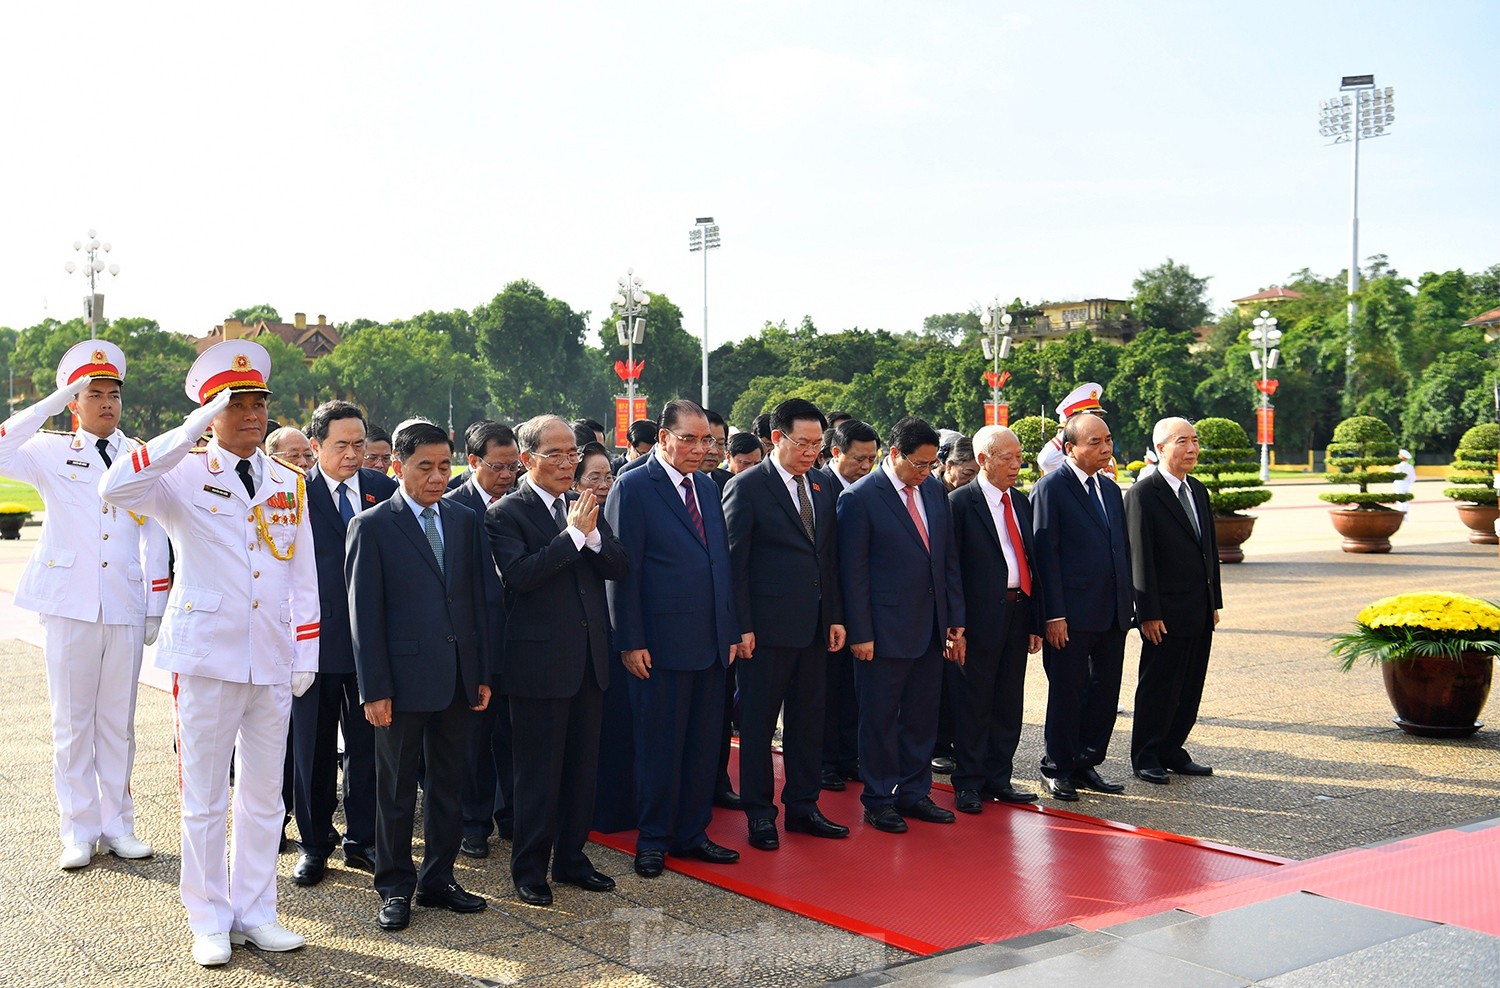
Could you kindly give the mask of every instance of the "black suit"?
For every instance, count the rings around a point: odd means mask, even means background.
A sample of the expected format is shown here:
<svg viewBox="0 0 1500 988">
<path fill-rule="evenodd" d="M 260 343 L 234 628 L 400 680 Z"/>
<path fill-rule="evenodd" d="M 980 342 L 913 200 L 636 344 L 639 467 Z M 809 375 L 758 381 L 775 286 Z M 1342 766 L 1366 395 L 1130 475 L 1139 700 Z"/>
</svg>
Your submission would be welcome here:
<svg viewBox="0 0 1500 988">
<path fill-rule="evenodd" d="M 1070 466 L 1066 464 L 1040 478 L 1031 492 L 1035 546 L 1046 620 L 1066 619 L 1068 642 L 1061 650 L 1044 644 L 1043 659 L 1049 683 L 1045 730 L 1046 754 L 1041 764 L 1044 777 L 1063 778 L 1103 763 L 1116 719 L 1126 633 L 1133 619 L 1130 559 L 1121 494 L 1117 486 L 1100 472 L 1093 476 L 1100 494 L 1092 499 Z"/>
<path fill-rule="evenodd" d="M 783 803 L 789 817 L 805 817 L 816 810 L 820 784 L 829 628 L 842 622 L 837 555 L 837 517 L 834 494 L 820 473 L 810 472 L 802 479 L 814 520 L 814 538 L 810 539 L 797 506 L 772 456 L 759 465 L 734 476 L 725 489 L 724 508 L 737 613 L 748 616 L 756 641 L 753 657 L 737 662 L 741 709 L 741 798 L 749 820 L 776 818 L 771 744 L 777 716 L 785 702 Z"/>
<path fill-rule="evenodd" d="M 1143 639 L 1131 745 L 1134 769 L 1175 768 L 1192 760 L 1183 746 L 1196 720 L 1210 654 L 1215 612 L 1223 606 L 1219 564 L 1214 527 L 1206 488 L 1190 475 L 1185 479 L 1202 535 L 1196 534 L 1185 510 L 1164 473 L 1160 470 L 1134 485 L 1124 499 L 1138 623 L 1161 619 L 1167 632 L 1157 645 Z"/>
<path fill-rule="evenodd" d="M 857 779 L 858 763 L 858 708 L 854 677 L 854 660 L 847 644 L 840 651 L 828 653 L 825 682 L 824 740 L 822 771 Z M 820 472 L 835 501 L 849 485 L 831 464 Z"/>
<path fill-rule="evenodd" d="M 556 498 L 526 483 L 512 496 L 497 502 L 486 515 L 485 527 L 493 555 L 509 593 L 507 638 L 500 679 L 508 697 L 515 749 L 515 833 L 511 862 L 512 878 L 518 887 L 545 882 L 550 857 L 554 879 L 572 882 L 590 876 L 595 870 L 583 850 L 592 821 L 604 689 L 609 685 L 609 622 L 605 583 L 629 572 L 625 553 L 601 516 L 598 520 L 599 547 L 578 544 L 572 531 L 558 524 L 552 508 Z"/>
<path fill-rule="evenodd" d="M 492 698 L 485 710 L 472 715 L 462 801 L 465 837 L 485 841 L 497 829 L 502 837 L 510 839 L 513 835 L 514 789 L 512 742 L 509 711 L 500 682 L 500 667 L 503 662 L 507 596 L 499 579 L 487 582 L 486 611 L 497 660 L 491 669 Z M 452 486 L 444 497 L 473 511 L 483 524 L 489 504 L 488 497 L 476 488 L 471 472 L 465 474 L 465 482 Z"/>
<path fill-rule="evenodd" d="M 341 727 L 344 740 L 344 773 L 343 796 L 346 824 L 344 843 L 366 853 L 374 842 L 376 816 L 373 732 L 361 705 L 351 637 L 345 570 L 346 527 L 338 506 L 337 487 L 320 470 L 307 479 L 306 490 L 318 577 L 323 632 L 320 640 L 318 676 L 307 692 L 293 699 L 291 717 L 295 812 L 302 849 L 325 856 L 332 851 L 333 818 L 337 802 L 338 736 Z M 350 490 L 345 496 L 356 515 L 386 500 L 397 489 L 396 481 L 374 470 L 359 469 L 357 498 Z"/>
<path fill-rule="evenodd" d="M 471 708 L 479 704 L 479 687 L 489 683 L 493 644 L 486 627 L 486 582 L 496 578 L 478 517 L 462 505 L 439 501 L 443 561 L 441 565 L 403 492 L 399 491 L 387 501 L 358 516 L 349 524 L 346 570 L 354 651 L 363 702 L 391 699 L 392 714 L 390 727 L 375 729 L 377 807 L 375 887 L 382 897 L 410 896 L 417 887 L 438 892 L 454 881 L 453 864 L 462 835 L 461 795 Z M 424 857 L 420 876 L 412 863 L 411 846 L 419 757 L 425 754 Z"/>
<path fill-rule="evenodd" d="M 1018 547 L 1004 525 L 998 528 L 983 485 L 978 477 L 949 495 L 965 599 L 967 651 L 964 665 L 949 663 L 946 670 L 955 714 L 955 771 L 952 778 L 954 789 L 1003 789 L 1012 783 L 1013 758 L 1021 732 L 1025 675 L 1030 635 L 1042 635 L 1042 610 L 1035 552 L 1032 543 L 1032 511 L 1026 495 L 1013 488 L 1009 491 L 1021 543 Z M 1002 545 L 1002 529 L 1014 553 L 1023 554 L 1031 575 L 1031 596 L 1026 596 L 1012 577 Z"/>
</svg>

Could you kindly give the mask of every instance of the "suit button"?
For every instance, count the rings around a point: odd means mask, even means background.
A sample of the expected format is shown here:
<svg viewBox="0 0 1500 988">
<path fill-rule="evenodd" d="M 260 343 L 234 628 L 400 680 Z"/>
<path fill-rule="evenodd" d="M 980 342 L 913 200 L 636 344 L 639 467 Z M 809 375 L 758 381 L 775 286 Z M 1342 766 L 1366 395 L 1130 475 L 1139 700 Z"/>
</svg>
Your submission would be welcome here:
<svg viewBox="0 0 1500 988">
<path fill-rule="evenodd" d="M 190 611 L 194 608 L 191 602 L 187 602 L 189 603 L 184 604 L 184 611 Z"/>
<path fill-rule="evenodd" d="M 101 568 L 107 568 L 109 562 L 105 561 L 101 563 Z"/>
<path fill-rule="evenodd" d="M 450 643 L 456 643 L 456 637 L 452 635 L 448 635 L 446 640 Z"/>
<path fill-rule="evenodd" d="M 107 540 L 106 541 L 111 537 L 107 533 L 102 536 L 103 540 Z"/>
<path fill-rule="evenodd" d="M 102 514 L 108 514 L 110 510 L 109 506 L 106 505 L 102 507 Z"/>
<path fill-rule="evenodd" d="M 247 522 L 253 522 L 254 518 L 253 514 L 249 516 L 247 516 Z"/>
<path fill-rule="evenodd" d="M 252 574 L 253 578 L 258 579 L 261 575 L 259 571 L 254 571 Z"/>
<path fill-rule="evenodd" d="M 927 590 L 928 595 L 931 596 L 935 593 L 932 587 L 928 587 Z"/>
<path fill-rule="evenodd" d="M 259 605 L 258 599 L 252 602 L 252 609 L 258 609 Z"/>
<path fill-rule="evenodd" d="M 580 625 L 585 628 L 589 625 L 586 619 L 580 621 Z"/>
</svg>

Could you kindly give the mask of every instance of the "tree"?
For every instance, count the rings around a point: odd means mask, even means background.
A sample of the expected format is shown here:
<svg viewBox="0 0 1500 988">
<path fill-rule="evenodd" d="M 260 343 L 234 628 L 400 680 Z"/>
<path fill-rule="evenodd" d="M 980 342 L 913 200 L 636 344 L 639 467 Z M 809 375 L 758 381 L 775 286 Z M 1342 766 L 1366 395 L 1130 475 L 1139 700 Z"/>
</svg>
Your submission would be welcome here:
<svg viewBox="0 0 1500 988">
<path fill-rule="evenodd" d="M 1142 270 L 1133 283 L 1135 296 L 1132 306 L 1137 320 L 1145 326 L 1174 331 L 1190 331 L 1207 321 L 1211 312 L 1206 300 L 1208 277 L 1195 277 L 1186 265 L 1179 264 L 1169 257 L 1161 266 Z"/>
<path fill-rule="evenodd" d="M 490 397 L 502 417 L 514 422 L 539 414 L 551 412 L 567 415 L 579 406 L 581 396 L 579 382 L 591 380 L 591 369 L 584 366 L 586 314 L 573 311 L 563 300 L 552 298 L 532 282 L 523 279 L 509 283 L 491 302 L 476 308 L 472 316 L 476 331 L 476 350 Z"/>
<path fill-rule="evenodd" d="M 343 396 L 365 408 L 368 420 L 389 430 L 405 418 L 420 415 L 446 426 L 451 393 L 455 399 L 481 378 L 479 365 L 471 358 L 455 353 L 447 336 L 437 331 L 411 328 L 368 327 L 313 363 L 311 372 L 314 377 L 336 383 Z M 463 424 L 455 419 L 453 423 L 456 432 Z"/>
<path fill-rule="evenodd" d="M 763 412 L 768 412 L 782 402 L 794 397 L 808 400 L 825 413 L 835 407 L 840 407 L 846 386 L 832 380 L 810 380 L 798 377 L 764 376 L 753 379 L 727 415 L 729 421 L 747 424 Z"/>
<path fill-rule="evenodd" d="M 312 409 L 337 387 L 334 382 L 313 371 L 300 348 L 288 343 L 273 333 L 267 333 L 254 340 L 265 347 L 271 359 L 271 376 L 267 385 L 273 389 L 272 407 L 275 418 L 285 424 L 300 425 L 305 422 Z"/>
<path fill-rule="evenodd" d="M 184 383 L 188 371 L 197 355 L 192 341 L 184 335 L 163 330 L 155 320 L 144 318 L 121 318 L 107 324 L 100 331 L 100 337 L 115 343 L 126 353 L 127 365 L 122 395 L 124 406 L 122 418 L 135 433 L 147 438 L 160 434 L 177 425 L 194 404 L 186 395 Z"/>
<path fill-rule="evenodd" d="M 246 325 L 253 325 L 262 321 L 275 323 L 282 322 L 281 318 L 275 307 L 267 303 L 262 303 L 255 305 L 236 309 L 231 312 L 227 318 L 235 319 Z"/>
<path fill-rule="evenodd" d="M 701 395 L 701 342 L 684 329 L 682 311 L 664 294 L 653 294 L 645 311 L 647 324 L 644 343 L 635 349 L 636 359 L 645 361 L 645 370 L 637 383 L 640 390 L 650 396 L 654 407 L 676 398 L 689 398 L 697 402 Z M 603 320 L 599 333 L 602 352 L 611 367 L 607 354 L 619 352 L 619 360 L 627 355 L 620 351 L 614 315 Z M 718 407 L 721 403 L 716 394 L 711 392 L 710 399 Z"/>
<path fill-rule="evenodd" d="M 1192 416 L 1194 408 L 1195 369 L 1189 359 L 1190 333 L 1148 328 L 1128 345 L 1121 348 L 1117 369 L 1106 390 L 1118 412 L 1110 421 L 1116 447 L 1121 450 L 1143 450 L 1149 445 L 1155 422 L 1168 416 Z"/>
<path fill-rule="evenodd" d="M 928 315 L 923 322 L 923 333 L 951 344 L 958 344 L 980 332 L 981 326 L 978 311 L 965 311 Z"/>
<path fill-rule="evenodd" d="M 1406 398 L 1400 417 L 1403 439 L 1408 445 L 1418 449 L 1453 449 L 1466 430 L 1477 424 L 1494 420 L 1491 364 L 1480 355 L 1466 351 L 1440 354 L 1424 368 Z"/>
</svg>

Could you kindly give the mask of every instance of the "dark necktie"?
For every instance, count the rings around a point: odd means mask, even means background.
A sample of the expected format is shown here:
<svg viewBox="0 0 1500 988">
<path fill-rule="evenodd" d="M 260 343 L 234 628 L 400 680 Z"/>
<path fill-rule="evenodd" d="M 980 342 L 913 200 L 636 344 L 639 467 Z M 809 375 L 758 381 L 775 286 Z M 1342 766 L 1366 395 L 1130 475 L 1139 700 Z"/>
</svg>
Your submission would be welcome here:
<svg viewBox="0 0 1500 988">
<path fill-rule="evenodd" d="M 250 498 L 254 499 L 255 493 L 255 489 L 254 482 L 251 475 L 251 466 L 249 461 L 243 459 L 238 462 L 235 468 L 241 479 Z"/>
<path fill-rule="evenodd" d="M 1029 597 L 1032 591 L 1032 579 L 1025 553 L 1025 547 L 1012 504 L 1009 489 L 1001 493 L 1008 537 L 1017 563 L 1018 588 Z"/>
<path fill-rule="evenodd" d="M 805 475 L 797 475 L 795 479 L 797 488 L 799 511 L 804 529 L 810 541 L 815 541 L 815 531 L 813 511 L 807 491 Z"/>
<path fill-rule="evenodd" d="M 341 482 L 337 488 L 338 496 L 338 511 L 345 528 L 352 519 L 355 513 L 348 496 L 349 492 L 346 483 Z"/>
<path fill-rule="evenodd" d="M 1110 527 L 1109 526 L 1108 516 L 1098 495 L 1095 477 L 1091 475 L 1087 478 L 1086 487 L 1089 498 L 1099 512 L 1106 528 Z"/>
<path fill-rule="evenodd" d="M 694 486 L 691 477 L 685 477 L 681 484 L 685 494 L 685 505 L 695 531 L 700 541 L 706 545 L 706 535 L 702 517 L 698 507 L 694 491 Z"/>
<path fill-rule="evenodd" d="M 108 452 L 109 446 L 108 440 L 104 438 L 98 438 L 95 444 L 101 457 L 105 463 L 107 468 L 112 466 L 112 460 Z"/>
<path fill-rule="evenodd" d="M 424 533 L 431 548 L 440 571 L 446 575 L 443 543 L 436 525 L 437 510 L 429 505 L 421 513 Z"/>
<path fill-rule="evenodd" d="M 560 531 L 564 530 L 568 527 L 568 523 L 564 505 L 566 500 L 565 496 L 557 498 L 554 502 L 553 516 L 558 526 Z"/>
<path fill-rule="evenodd" d="M 1196 535 L 1201 541 L 1201 528 L 1187 488 L 1185 479 L 1177 488 L 1178 499 L 1186 513 Z"/>
</svg>

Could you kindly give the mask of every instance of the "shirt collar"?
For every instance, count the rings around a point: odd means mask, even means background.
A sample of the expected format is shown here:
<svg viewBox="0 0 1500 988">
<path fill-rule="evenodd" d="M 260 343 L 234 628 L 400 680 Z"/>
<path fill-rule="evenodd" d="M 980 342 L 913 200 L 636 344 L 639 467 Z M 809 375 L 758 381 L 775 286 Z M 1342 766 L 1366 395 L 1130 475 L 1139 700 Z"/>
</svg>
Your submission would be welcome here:
<svg viewBox="0 0 1500 988">
<path fill-rule="evenodd" d="M 883 461 L 881 465 L 882 470 L 890 481 L 898 494 L 902 494 L 907 485 L 896 475 L 890 458 L 888 455 Z"/>
<path fill-rule="evenodd" d="M 683 473 L 675 468 L 666 458 L 659 448 L 651 454 L 656 456 L 659 463 L 667 473 L 669 478 L 675 488 L 680 488 L 685 477 Z"/>
<path fill-rule="evenodd" d="M 792 474 L 783 467 L 773 454 L 770 459 L 773 468 L 780 477 L 784 485 L 790 489 L 794 488 L 796 481 L 796 476 Z"/>
<path fill-rule="evenodd" d="M 360 477 L 360 472 L 357 470 L 347 481 L 341 482 L 346 485 L 350 493 L 350 497 L 357 503 L 361 494 Z M 340 482 L 335 481 L 321 470 L 321 466 L 315 465 L 313 469 L 313 476 L 320 477 L 331 494 L 337 500 L 337 490 Z"/>
<path fill-rule="evenodd" d="M 1092 476 L 1097 477 L 1097 474 L 1091 475 L 1081 470 L 1070 457 L 1065 460 L 1066 465 L 1073 471 L 1081 484 L 1087 485 L 1088 479 Z M 1097 480 L 1094 486 L 1098 486 Z"/>
<path fill-rule="evenodd" d="M 993 506 L 1000 506 L 1003 492 L 989 481 L 981 471 L 977 478 L 978 482 L 987 502 Z"/>
<path fill-rule="evenodd" d="M 404 487 L 398 487 L 399 492 L 420 524 L 422 513 L 425 509 L 425 507 L 413 499 L 406 491 Z M 435 511 L 439 510 L 439 505 L 431 505 Z"/>
<path fill-rule="evenodd" d="M 1162 475 L 1169 485 L 1175 495 L 1180 487 L 1185 483 L 1185 478 L 1179 478 L 1175 476 L 1168 470 L 1158 464 L 1157 472 Z"/>
</svg>

